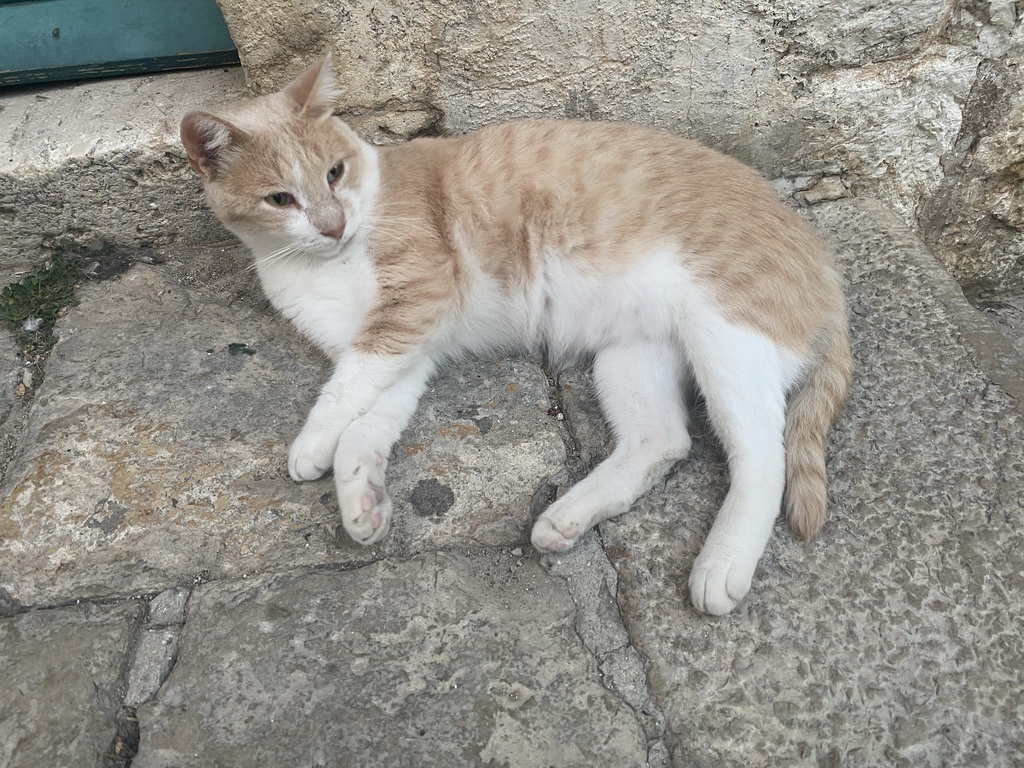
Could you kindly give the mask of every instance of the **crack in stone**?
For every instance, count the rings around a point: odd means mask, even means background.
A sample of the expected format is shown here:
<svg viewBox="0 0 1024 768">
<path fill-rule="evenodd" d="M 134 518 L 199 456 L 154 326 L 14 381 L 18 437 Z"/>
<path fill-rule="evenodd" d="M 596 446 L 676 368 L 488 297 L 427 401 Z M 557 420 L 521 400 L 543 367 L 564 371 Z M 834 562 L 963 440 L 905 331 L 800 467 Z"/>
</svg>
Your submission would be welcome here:
<svg viewBox="0 0 1024 768">
<path fill-rule="evenodd" d="M 122 698 L 122 705 L 116 714 L 117 730 L 107 750 L 100 756 L 103 761 L 102 765 L 112 768 L 125 768 L 130 765 L 136 754 L 139 742 L 138 722 L 134 708 L 125 706 Z M 145 614 L 137 616 L 132 630 L 133 642 L 118 673 L 118 689 L 127 692 L 130 684 L 131 672 L 135 665 L 138 648 L 144 631 L 144 626 L 148 618 L 148 604 Z M 101 605 L 103 601 L 90 601 Z M 72 604 L 79 604 L 83 601 L 76 601 Z M 139 596 L 132 600 L 141 600 Z"/>
<path fill-rule="evenodd" d="M 549 572 L 564 579 L 567 590 L 576 610 L 570 626 L 582 647 L 594 658 L 600 675 L 601 685 L 613 696 L 629 708 L 646 741 L 649 768 L 667 768 L 668 762 L 660 757 L 666 754 L 664 746 L 665 720 L 652 697 L 643 658 L 633 645 L 628 631 L 621 618 L 617 598 L 617 574 L 603 547 L 600 537 L 588 535 L 572 550 L 563 555 L 545 558 L 544 564 Z"/>
<path fill-rule="evenodd" d="M 177 641 L 187 620 L 186 606 L 193 590 L 189 587 L 179 586 L 170 588 L 150 596 L 146 606 L 146 613 L 136 628 L 134 642 L 121 675 L 121 685 L 125 693 L 117 716 L 118 730 L 107 753 L 103 755 L 105 765 L 111 768 L 129 768 L 138 752 L 141 738 L 137 707 L 156 697 L 179 660 Z M 174 646 L 159 659 L 152 658 L 154 649 L 159 653 L 161 644 Z M 155 648 L 143 648 L 154 645 L 150 638 L 159 641 Z M 140 682 L 144 676 L 150 679 Z"/>
<path fill-rule="evenodd" d="M 140 739 L 139 724 L 134 708 L 122 707 L 117 715 L 118 730 L 108 750 L 101 756 L 104 760 L 103 765 L 112 768 L 129 768 L 137 753 Z"/>
<path fill-rule="evenodd" d="M 563 428 L 560 432 L 565 447 L 566 457 L 565 467 L 570 483 L 578 482 L 588 473 L 589 469 L 582 457 L 581 445 L 575 425 L 564 407 L 565 397 L 560 381 L 560 374 L 552 370 L 550 364 L 545 361 L 541 365 L 541 370 L 547 378 L 549 383 L 549 398 L 552 404 L 551 410 L 561 415 L 560 423 Z"/>
<path fill-rule="evenodd" d="M 591 535 L 586 537 L 566 555 L 545 558 L 548 571 L 565 579 L 570 598 L 577 610 L 571 627 L 581 645 L 595 658 L 603 687 L 629 707 L 646 740 L 648 768 L 668 768 L 670 760 L 664 741 L 666 721 L 654 699 L 645 667 L 645 658 L 636 647 L 619 604 L 617 571 L 605 550 L 598 526 Z M 541 367 L 549 382 L 552 411 L 560 414 L 561 434 L 565 446 L 566 458 L 565 472 L 570 484 L 580 481 L 592 467 L 585 461 L 577 427 L 566 408 L 566 395 L 557 373 L 545 362 Z M 607 633 L 610 623 L 617 627 L 623 638 L 609 642 Z M 638 687 L 632 694 L 622 687 L 631 681 Z M 595 578 L 596 573 L 599 581 L 596 587 L 587 588 L 587 581 Z M 607 600 L 607 608 L 600 612 L 602 598 Z M 603 624 L 605 648 L 600 647 L 601 639 Z M 612 628 L 611 634 L 619 634 Z"/>
</svg>

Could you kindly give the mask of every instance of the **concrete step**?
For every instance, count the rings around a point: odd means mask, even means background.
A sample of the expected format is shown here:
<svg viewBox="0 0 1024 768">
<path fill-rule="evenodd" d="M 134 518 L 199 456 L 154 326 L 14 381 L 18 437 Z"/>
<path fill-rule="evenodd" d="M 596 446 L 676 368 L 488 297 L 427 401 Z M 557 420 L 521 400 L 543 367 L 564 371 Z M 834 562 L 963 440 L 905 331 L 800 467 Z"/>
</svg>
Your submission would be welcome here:
<svg viewBox="0 0 1024 768">
<path fill-rule="evenodd" d="M 0 285 L 11 281 L 16 274 L 40 265 L 62 238 L 83 244 L 99 238 L 128 248 L 212 243 L 229 237 L 205 210 L 199 180 L 190 169 L 177 137 L 180 118 L 190 110 L 230 103 L 244 95 L 243 77 L 239 67 L 119 78 L 0 91 Z"/>
</svg>

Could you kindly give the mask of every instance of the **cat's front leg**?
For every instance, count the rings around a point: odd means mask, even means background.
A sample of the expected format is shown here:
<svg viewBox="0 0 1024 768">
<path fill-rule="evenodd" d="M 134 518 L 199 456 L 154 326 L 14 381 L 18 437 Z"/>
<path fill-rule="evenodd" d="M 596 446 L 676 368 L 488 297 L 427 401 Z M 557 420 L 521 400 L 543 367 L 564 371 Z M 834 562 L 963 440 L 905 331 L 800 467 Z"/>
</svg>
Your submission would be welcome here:
<svg viewBox="0 0 1024 768">
<path fill-rule="evenodd" d="M 368 412 L 384 391 L 404 376 L 419 372 L 425 382 L 432 367 L 407 355 L 382 355 L 346 350 L 339 358 L 334 373 L 324 386 L 300 433 L 293 443 L 289 453 L 289 472 L 294 481 L 316 480 L 332 467 L 341 435 L 356 419 Z"/>
<path fill-rule="evenodd" d="M 386 455 L 380 451 L 363 449 L 344 452 L 339 446 L 335 469 L 336 486 L 343 527 L 352 539 L 360 544 L 368 546 L 376 543 L 383 539 L 389 531 L 392 512 L 392 502 L 385 485 L 387 465 Z"/>
<path fill-rule="evenodd" d="M 358 411 L 350 416 L 344 404 L 339 402 L 335 394 L 323 391 L 308 415 L 303 428 L 290 447 L 288 461 L 289 473 L 293 480 L 300 482 L 315 480 L 323 476 L 331 466 L 341 432 L 350 420 L 358 415 Z"/>
<path fill-rule="evenodd" d="M 402 378 L 382 394 L 367 413 L 355 420 L 342 434 L 334 459 L 334 473 L 343 526 L 351 537 L 360 544 L 370 545 L 382 540 L 389 530 L 392 508 L 392 502 L 386 491 L 385 477 L 391 449 L 414 412 L 432 369 L 429 364 Z"/>
</svg>

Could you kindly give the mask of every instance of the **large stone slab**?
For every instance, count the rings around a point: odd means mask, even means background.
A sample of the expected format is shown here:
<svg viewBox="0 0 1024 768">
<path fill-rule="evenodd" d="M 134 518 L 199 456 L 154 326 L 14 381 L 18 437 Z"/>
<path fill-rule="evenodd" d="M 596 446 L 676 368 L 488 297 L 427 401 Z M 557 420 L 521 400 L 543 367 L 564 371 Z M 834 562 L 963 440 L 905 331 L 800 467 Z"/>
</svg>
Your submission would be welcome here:
<svg viewBox="0 0 1024 768">
<path fill-rule="evenodd" d="M 233 307 L 202 301 L 162 269 L 137 268 L 116 281 L 86 286 L 80 302 L 57 328 L 59 339 L 30 415 L 28 434 L 3 487 L 0 572 L 4 587 L 25 604 L 43 604 L 81 596 L 157 590 L 199 574 L 254 570 L 265 554 L 278 563 L 324 556 L 326 537 L 309 534 L 331 517 L 313 489 L 294 487 L 280 461 L 300 417 L 297 412 L 314 391 L 320 368 L 311 356 L 271 341 L 280 336 L 272 321 L 241 301 Z M 307 547 L 306 534 L 318 542 Z"/>
<path fill-rule="evenodd" d="M 467 362 L 440 376 L 391 462 L 396 534 L 371 550 L 352 543 L 341 529 L 331 479 L 299 485 L 287 477 L 286 452 L 327 372 L 321 357 L 309 350 L 282 320 L 270 313 L 258 293 L 238 295 L 222 281 L 201 289 L 203 275 L 186 274 L 188 287 L 175 280 L 170 267 L 137 267 L 118 280 L 89 286 L 56 331 L 60 337 L 29 419 L 28 433 L 0 492 L 0 586 L 23 604 L 46 604 L 78 597 L 158 591 L 174 584 L 305 564 L 363 563 L 386 554 L 461 544 L 513 545 L 527 540 L 532 492 L 545 476 L 561 468 L 564 452 L 556 421 L 548 416 L 548 383 L 536 365 L 527 362 Z"/>
<path fill-rule="evenodd" d="M 974 315 L 950 278 L 908 232 L 877 208 L 853 201 L 816 206 L 809 214 L 820 231 L 837 242 L 848 280 L 857 370 L 850 402 L 829 444 L 830 517 L 818 539 L 804 548 L 780 521 L 745 601 L 731 614 L 717 619 L 698 614 L 688 602 L 687 575 L 729 482 L 723 455 L 698 416 L 692 455 L 628 514 L 600 528 L 619 577 L 619 604 L 632 641 L 647 660 L 651 692 L 664 714 L 675 766 L 772 764 L 1010 766 L 1024 753 L 1024 703 L 1019 694 L 1024 663 L 1024 554 L 1019 545 L 1024 516 L 1024 418 L 1020 402 L 1012 397 L 1014 369 L 1004 364 L 995 379 L 979 361 L 991 357 L 996 336 L 979 335 Z M 577 382 L 574 389 L 563 387 L 569 421 L 585 417 L 586 388 Z"/>
<path fill-rule="evenodd" d="M 155 702 L 140 707 L 141 744 L 134 768 L 159 768 L 197 763 L 217 768 L 260 765 L 375 766 L 558 765 L 566 768 L 640 766 L 646 763 L 646 740 L 629 706 L 602 687 L 596 663 L 572 628 L 576 610 L 561 578 L 547 575 L 534 560 L 493 553 L 471 557 L 439 552 L 403 561 L 389 560 L 348 572 L 296 572 L 199 587 L 191 599 L 176 665 Z"/>
<path fill-rule="evenodd" d="M 494 362 L 479 361 L 451 368 L 434 381 L 394 453 L 395 457 L 389 467 L 391 494 L 400 504 L 391 528 L 389 549 L 416 551 L 435 547 L 528 545 L 537 492 L 565 466 L 565 450 L 558 421 L 548 414 L 551 404 L 548 380 L 534 361 L 505 359 Z"/>
<path fill-rule="evenodd" d="M 0 678 L 3 682 L 3 693 L 0 697 L 0 765 L 4 768 L 75 768 L 110 765 L 104 755 L 111 752 L 118 732 L 117 720 L 133 639 L 145 610 L 142 603 L 136 601 L 114 606 L 82 605 L 42 611 L 34 611 L 0 620 Z"/>
</svg>

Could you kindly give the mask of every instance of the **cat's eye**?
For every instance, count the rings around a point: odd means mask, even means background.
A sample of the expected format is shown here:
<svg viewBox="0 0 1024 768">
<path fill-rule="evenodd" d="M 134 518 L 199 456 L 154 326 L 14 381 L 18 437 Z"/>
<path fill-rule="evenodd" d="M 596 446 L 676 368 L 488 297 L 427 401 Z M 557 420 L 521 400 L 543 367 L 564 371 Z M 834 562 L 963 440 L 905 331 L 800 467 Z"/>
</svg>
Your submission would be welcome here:
<svg viewBox="0 0 1024 768">
<path fill-rule="evenodd" d="M 327 177 L 328 183 L 332 185 L 344 174 L 345 165 L 343 162 L 339 162 L 331 167 L 328 172 Z"/>
<path fill-rule="evenodd" d="M 266 200 L 276 206 L 282 207 L 291 205 L 295 203 L 295 199 L 291 194 L 284 192 L 276 192 L 266 196 Z"/>
</svg>

